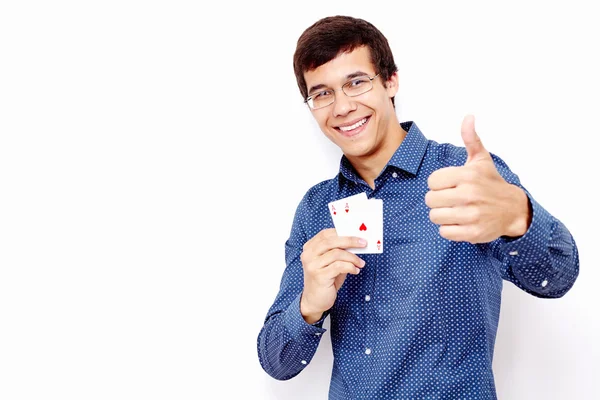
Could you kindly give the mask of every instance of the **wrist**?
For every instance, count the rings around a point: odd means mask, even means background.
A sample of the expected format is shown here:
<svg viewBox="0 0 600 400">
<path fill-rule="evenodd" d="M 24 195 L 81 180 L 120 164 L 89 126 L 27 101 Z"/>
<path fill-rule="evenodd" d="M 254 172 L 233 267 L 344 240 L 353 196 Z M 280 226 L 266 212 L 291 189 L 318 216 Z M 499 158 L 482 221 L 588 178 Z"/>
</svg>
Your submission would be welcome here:
<svg viewBox="0 0 600 400">
<path fill-rule="evenodd" d="M 306 299 L 304 292 L 301 297 L 300 306 L 300 312 L 305 321 L 309 324 L 313 324 L 318 321 L 322 318 L 323 312 L 315 309 L 311 307 Z"/>
<path fill-rule="evenodd" d="M 507 231 L 504 236 L 511 237 L 519 237 L 524 235 L 529 228 L 532 218 L 532 208 L 528 197 L 524 190 L 514 185 L 512 185 L 515 189 L 516 205 L 514 209 L 516 210 L 513 220 L 508 226 Z"/>
</svg>

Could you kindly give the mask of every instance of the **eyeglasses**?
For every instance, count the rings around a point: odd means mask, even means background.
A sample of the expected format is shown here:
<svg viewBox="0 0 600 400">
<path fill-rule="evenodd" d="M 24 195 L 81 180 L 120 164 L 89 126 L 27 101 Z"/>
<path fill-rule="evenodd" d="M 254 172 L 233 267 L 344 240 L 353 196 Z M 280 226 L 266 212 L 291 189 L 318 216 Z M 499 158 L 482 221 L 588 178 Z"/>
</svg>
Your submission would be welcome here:
<svg viewBox="0 0 600 400">
<path fill-rule="evenodd" d="M 351 79 L 342 86 L 341 89 L 347 96 L 352 97 L 358 96 L 367 92 L 373 88 L 373 80 L 380 74 L 377 74 L 372 77 L 366 76 L 361 76 Z M 312 94 L 306 98 L 304 102 L 308 105 L 310 109 L 314 110 L 326 107 L 334 103 L 335 101 L 335 89 L 325 89 Z"/>
</svg>

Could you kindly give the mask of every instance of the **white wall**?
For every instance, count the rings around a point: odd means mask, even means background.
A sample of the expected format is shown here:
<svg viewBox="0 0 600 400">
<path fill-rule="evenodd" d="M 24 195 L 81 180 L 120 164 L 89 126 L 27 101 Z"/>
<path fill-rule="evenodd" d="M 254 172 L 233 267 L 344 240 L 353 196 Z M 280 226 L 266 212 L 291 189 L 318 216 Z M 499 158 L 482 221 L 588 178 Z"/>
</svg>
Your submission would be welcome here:
<svg viewBox="0 0 600 400">
<path fill-rule="evenodd" d="M 467 112 L 476 115 L 476 129 L 488 149 L 504 158 L 542 205 L 567 225 L 577 240 L 582 272 L 572 291 L 559 300 L 537 300 L 506 282 L 494 362 L 499 399 L 597 399 L 599 315 L 596 308 L 599 277 L 597 247 L 597 151 L 599 98 L 598 25 L 592 2 L 399 2 L 302 1 L 297 3 L 168 1 L 40 2 L 1 2 L 0 15 L 0 399 L 326 399 L 332 358 L 328 331 L 315 358 L 302 374 L 287 382 L 277 382 L 261 371 L 256 352 L 256 338 L 268 309 L 274 299 L 284 267 L 284 247 L 297 203 L 309 187 L 336 174 L 340 153 L 321 134 L 302 103 L 292 70 L 292 56 L 298 35 L 318 18 L 343 13 L 370 20 L 387 35 L 399 66 L 401 86 L 397 101 L 400 120 L 415 120 L 426 136 L 437 141 L 461 144 L 460 123 Z"/>
</svg>

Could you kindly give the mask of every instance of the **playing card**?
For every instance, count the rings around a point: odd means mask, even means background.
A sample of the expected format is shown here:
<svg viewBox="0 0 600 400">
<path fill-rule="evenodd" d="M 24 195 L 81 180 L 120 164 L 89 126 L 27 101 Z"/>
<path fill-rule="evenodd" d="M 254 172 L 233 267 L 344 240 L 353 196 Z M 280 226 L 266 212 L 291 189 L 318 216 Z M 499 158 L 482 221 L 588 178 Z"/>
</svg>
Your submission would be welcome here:
<svg viewBox="0 0 600 400">
<path fill-rule="evenodd" d="M 376 254 L 383 253 L 384 246 L 383 233 L 383 201 L 380 199 L 369 199 L 361 205 L 363 209 L 357 212 L 357 216 L 353 216 L 352 224 L 347 231 L 346 226 L 341 228 L 341 231 L 335 231 L 341 236 L 354 236 L 363 238 L 367 240 L 367 247 L 363 248 L 351 248 L 347 250 L 356 254 Z"/>
<path fill-rule="evenodd" d="M 339 236 L 354 236 L 366 239 L 368 243 L 366 248 L 352 248 L 347 250 L 356 254 L 375 254 L 383 252 L 383 201 L 380 199 L 366 199 L 366 196 L 355 195 L 329 204 L 330 210 L 336 231 Z"/>
<path fill-rule="evenodd" d="M 329 211 L 335 227 L 337 229 L 338 225 L 343 223 L 349 220 L 358 210 L 358 205 L 362 202 L 367 201 L 367 197 L 365 192 L 361 193 L 328 203 Z"/>
</svg>

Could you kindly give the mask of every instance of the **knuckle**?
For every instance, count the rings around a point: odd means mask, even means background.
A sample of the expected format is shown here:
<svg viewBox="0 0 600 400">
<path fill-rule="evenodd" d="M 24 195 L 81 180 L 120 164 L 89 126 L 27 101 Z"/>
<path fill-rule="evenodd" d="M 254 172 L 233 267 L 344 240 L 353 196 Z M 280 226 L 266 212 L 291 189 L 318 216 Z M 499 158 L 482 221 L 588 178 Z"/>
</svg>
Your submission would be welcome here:
<svg viewBox="0 0 600 400">
<path fill-rule="evenodd" d="M 429 218 L 431 222 L 436 223 L 436 215 L 435 210 L 430 210 L 429 214 Z"/>
<path fill-rule="evenodd" d="M 474 223 L 480 220 L 482 216 L 481 210 L 479 208 L 475 207 L 471 210 L 470 217 L 470 222 L 473 223 Z"/>
<path fill-rule="evenodd" d="M 303 251 L 300 256 L 301 263 L 305 266 L 308 264 L 308 257 L 306 253 L 306 251 Z"/>
<path fill-rule="evenodd" d="M 464 190 L 463 197 L 465 201 L 466 204 L 473 204 L 477 202 L 478 196 L 478 195 L 474 187 L 470 185 L 469 185 L 462 190 Z"/>
<path fill-rule="evenodd" d="M 330 267 L 336 270 L 339 270 L 341 268 L 342 264 L 338 259 L 330 264 Z"/>
<path fill-rule="evenodd" d="M 307 252 L 309 248 L 309 243 L 311 242 L 307 242 L 303 244 L 302 251 L 303 249 L 302 254 L 303 254 Z"/>
<path fill-rule="evenodd" d="M 341 249 L 337 248 L 333 250 L 332 251 L 332 256 L 333 256 L 335 260 L 340 260 L 344 258 L 344 254 L 345 252 Z"/>
<path fill-rule="evenodd" d="M 478 239 L 482 234 L 483 233 L 483 229 L 480 226 L 476 225 L 471 226 L 470 235 L 469 241 L 472 243 Z"/>
<path fill-rule="evenodd" d="M 445 238 L 445 231 L 444 226 L 439 226 L 438 231 L 440 235 L 441 236 Z"/>
<path fill-rule="evenodd" d="M 328 237 L 323 240 L 323 244 L 327 249 L 331 249 L 335 248 L 335 238 L 331 237 Z"/>
<path fill-rule="evenodd" d="M 443 225 L 439 227 L 439 232 L 440 236 L 441 236 L 446 239 L 450 240 L 451 238 L 447 228 Z"/>
<path fill-rule="evenodd" d="M 316 236 L 316 238 L 320 241 L 324 240 L 325 239 L 330 236 L 328 229 L 322 229 Z"/>
<path fill-rule="evenodd" d="M 436 171 L 432 172 L 434 173 L 431 173 L 427 180 L 427 184 L 430 189 L 431 189 L 434 187 L 436 178 Z"/>
<path fill-rule="evenodd" d="M 321 231 L 321 233 L 324 238 L 329 238 L 337 236 L 337 234 L 335 228 L 326 228 Z"/>
<path fill-rule="evenodd" d="M 473 182 L 477 180 L 478 176 L 478 172 L 475 169 L 471 168 L 466 168 L 464 172 L 464 179 L 469 182 Z"/>
<path fill-rule="evenodd" d="M 432 191 L 428 191 L 425 196 L 425 204 L 429 207 L 431 208 L 432 204 Z"/>
</svg>

